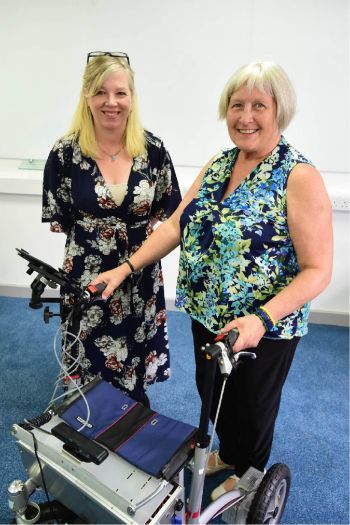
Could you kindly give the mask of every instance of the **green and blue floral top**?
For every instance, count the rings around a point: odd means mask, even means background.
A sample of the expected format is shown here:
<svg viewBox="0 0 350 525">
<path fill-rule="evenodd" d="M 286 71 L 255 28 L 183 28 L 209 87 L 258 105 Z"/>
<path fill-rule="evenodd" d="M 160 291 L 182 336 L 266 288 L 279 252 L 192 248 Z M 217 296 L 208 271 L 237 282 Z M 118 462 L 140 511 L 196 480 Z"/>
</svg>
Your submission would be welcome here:
<svg viewBox="0 0 350 525">
<path fill-rule="evenodd" d="M 290 172 L 299 163 L 312 164 L 281 137 L 279 144 L 242 182 L 229 196 L 223 199 L 239 150 L 235 148 L 220 152 L 214 159 L 204 176 L 201 187 L 196 197 L 185 209 L 180 219 L 181 233 L 181 249 L 176 299 L 176 305 L 215 334 L 234 318 L 253 313 L 256 308 L 264 304 L 289 284 L 299 271 L 297 259 L 288 228 L 287 219 L 286 186 Z M 279 321 L 265 337 L 276 339 L 286 339 L 307 334 L 308 303 Z"/>
</svg>

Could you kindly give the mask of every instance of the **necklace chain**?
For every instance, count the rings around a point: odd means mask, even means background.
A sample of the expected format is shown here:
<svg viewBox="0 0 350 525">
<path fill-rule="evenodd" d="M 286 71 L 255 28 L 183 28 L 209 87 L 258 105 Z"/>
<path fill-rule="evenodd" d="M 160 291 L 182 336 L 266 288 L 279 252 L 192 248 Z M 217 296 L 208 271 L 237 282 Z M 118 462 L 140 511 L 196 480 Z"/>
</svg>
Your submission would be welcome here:
<svg viewBox="0 0 350 525">
<path fill-rule="evenodd" d="M 107 152 L 98 144 L 99 149 L 113 161 L 115 161 L 118 155 L 121 153 L 125 146 L 123 145 L 116 153 L 112 154 L 111 154 Z"/>
</svg>

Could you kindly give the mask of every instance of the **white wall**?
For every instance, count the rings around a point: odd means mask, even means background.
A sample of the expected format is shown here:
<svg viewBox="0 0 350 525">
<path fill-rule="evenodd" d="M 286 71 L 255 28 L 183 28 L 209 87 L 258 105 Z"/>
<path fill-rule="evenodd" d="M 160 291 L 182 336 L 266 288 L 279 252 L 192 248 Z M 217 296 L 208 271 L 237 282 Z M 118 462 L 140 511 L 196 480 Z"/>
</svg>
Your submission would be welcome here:
<svg viewBox="0 0 350 525">
<path fill-rule="evenodd" d="M 260 59 L 276 60 L 285 68 L 294 83 L 298 97 L 298 113 L 285 134 L 288 140 L 313 161 L 320 170 L 334 202 L 335 248 L 335 268 L 333 282 L 326 292 L 313 303 L 318 311 L 348 313 L 349 267 L 348 211 L 338 211 L 339 203 L 349 204 L 349 48 L 348 44 L 349 10 L 348 0 L 206 0 L 149 0 L 145 3 L 141 0 L 0 0 L 0 44 L 2 52 L 0 94 L 0 238 L 2 249 L 0 287 L 5 290 L 26 285 L 32 281 L 24 272 L 24 261 L 15 255 L 14 247 L 22 247 L 55 266 L 61 265 L 64 236 L 49 234 L 47 225 L 40 224 L 41 173 L 18 170 L 19 162 L 5 159 L 45 158 L 54 141 L 66 131 L 78 98 L 86 54 L 89 50 L 116 50 L 128 52 L 135 73 L 144 125 L 163 138 L 176 166 L 182 187 L 188 187 L 201 166 L 219 149 L 229 145 L 225 125 L 217 120 L 217 104 L 223 86 L 235 69 L 245 62 Z M 171 300 L 174 296 L 177 254 L 173 254 L 165 260 L 166 294 Z"/>
<path fill-rule="evenodd" d="M 53 142 L 66 131 L 77 101 L 87 52 L 91 50 L 122 50 L 128 52 L 136 74 L 136 81 L 144 123 L 149 129 L 163 136 L 176 165 L 201 166 L 220 148 L 229 143 L 225 129 L 217 119 L 217 107 L 219 96 L 225 83 L 236 68 L 248 61 L 259 59 L 275 60 L 283 65 L 294 83 L 298 95 L 299 111 L 288 131 L 288 137 L 293 144 L 311 158 L 322 171 L 349 172 L 348 115 L 349 70 L 348 63 L 348 0 L 129 0 L 0 0 L 1 29 L 0 34 L 1 62 L 0 104 L 1 121 L 0 134 L 0 158 L 45 158 Z"/>
</svg>

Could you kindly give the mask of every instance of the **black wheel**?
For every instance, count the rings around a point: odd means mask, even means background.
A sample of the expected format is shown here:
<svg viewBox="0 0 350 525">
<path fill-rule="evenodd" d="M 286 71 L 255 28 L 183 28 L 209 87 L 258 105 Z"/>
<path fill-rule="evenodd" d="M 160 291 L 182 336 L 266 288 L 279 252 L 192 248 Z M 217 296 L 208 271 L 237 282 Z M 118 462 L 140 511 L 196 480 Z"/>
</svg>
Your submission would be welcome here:
<svg viewBox="0 0 350 525">
<path fill-rule="evenodd" d="M 246 524 L 278 524 L 283 514 L 289 492 L 291 480 L 291 474 L 287 465 L 278 463 L 271 466 L 263 478 L 251 505 L 248 515 Z"/>
</svg>

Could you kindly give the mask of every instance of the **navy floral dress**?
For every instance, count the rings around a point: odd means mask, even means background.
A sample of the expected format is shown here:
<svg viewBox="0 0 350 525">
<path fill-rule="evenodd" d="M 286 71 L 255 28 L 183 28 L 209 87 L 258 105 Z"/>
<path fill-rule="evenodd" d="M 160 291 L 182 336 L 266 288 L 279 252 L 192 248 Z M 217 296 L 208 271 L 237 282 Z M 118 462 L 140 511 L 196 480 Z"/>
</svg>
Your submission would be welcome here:
<svg viewBox="0 0 350 525">
<path fill-rule="evenodd" d="M 146 131 L 146 154 L 134 158 L 128 182 L 127 192 L 120 206 L 115 203 L 95 160 L 82 156 L 78 142 L 73 136 L 61 138 L 55 144 L 47 160 L 44 173 L 42 222 L 51 222 L 51 231 L 67 233 L 63 269 L 84 288 L 100 273 L 116 267 L 137 250 L 152 231 L 152 218 L 165 221 L 177 207 L 181 199 L 179 188 L 171 159 L 161 140 Z M 84 314 L 81 324 L 80 338 L 83 344 L 82 368 L 88 378 L 98 375 L 136 398 L 140 397 L 150 383 L 167 380 L 170 374 L 165 302 L 162 272 L 160 262 L 149 266 L 125 280 L 108 301 L 96 301 Z M 62 289 L 65 300 L 69 299 Z"/>
</svg>

